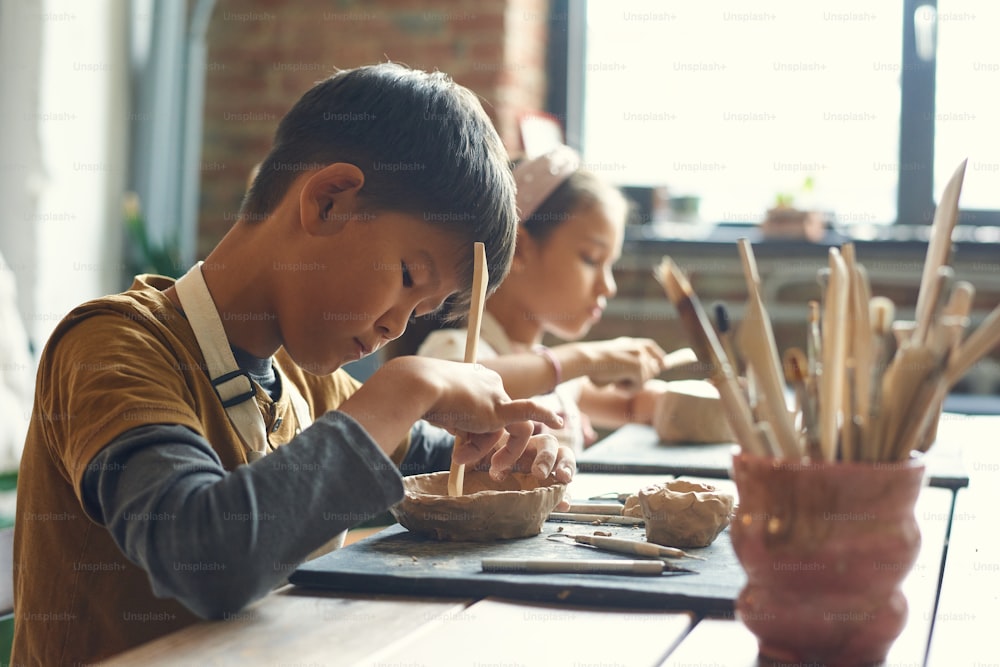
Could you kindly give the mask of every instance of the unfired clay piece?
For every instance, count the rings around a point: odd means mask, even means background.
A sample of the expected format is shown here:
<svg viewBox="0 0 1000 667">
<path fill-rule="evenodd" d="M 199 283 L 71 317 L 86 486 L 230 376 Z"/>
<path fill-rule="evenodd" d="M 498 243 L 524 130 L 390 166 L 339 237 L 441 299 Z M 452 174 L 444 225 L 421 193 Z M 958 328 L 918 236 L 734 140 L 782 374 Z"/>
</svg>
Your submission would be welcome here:
<svg viewBox="0 0 1000 667">
<path fill-rule="evenodd" d="M 564 495 L 565 484 L 558 483 L 551 477 L 543 481 L 525 473 L 512 473 L 502 482 L 496 482 L 486 472 L 466 470 L 464 481 L 464 496 L 448 497 L 447 486 L 448 472 L 442 472 L 403 477 L 405 499 L 390 509 L 398 522 L 412 532 L 434 539 L 446 541 L 489 541 L 533 536 L 539 533 L 542 525 Z"/>
<path fill-rule="evenodd" d="M 717 390 L 711 383 L 703 380 L 681 380 L 669 382 L 669 389 L 658 398 L 653 414 L 653 426 L 660 439 L 667 442 L 688 442 L 699 443 L 736 442 L 733 435 Z"/>
<path fill-rule="evenodd" d="M 667 546 L 680 547 L 704 547 L 710 545 L 722 530 L 728 526 L 734 507 L 734 499 L 732 495 L 720 492 L 714 486 L 683 480 L 674 481 L 648 486 L 639 491 L 638 500 L 645 520 L 647 541 Z"/>
</svg>

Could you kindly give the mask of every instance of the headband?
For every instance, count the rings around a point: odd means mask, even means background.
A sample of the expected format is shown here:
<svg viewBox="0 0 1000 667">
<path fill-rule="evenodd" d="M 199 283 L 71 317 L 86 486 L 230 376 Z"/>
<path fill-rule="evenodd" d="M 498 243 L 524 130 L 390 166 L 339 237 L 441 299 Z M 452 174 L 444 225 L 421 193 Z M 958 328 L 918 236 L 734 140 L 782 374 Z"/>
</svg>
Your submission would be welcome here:
<svg viewBox="0 0 1000 667">
<path fill-rule="evenodd" d="M 534 159 L 523 161 L 515 167 L 513 172 L 516 185 L 516 199 L 520 220 L 524 221 L 533 215 L 539 207 L 566 179 L 580 168 L 580 155 L 569 146 L 560 146 Z"/>
</svg>

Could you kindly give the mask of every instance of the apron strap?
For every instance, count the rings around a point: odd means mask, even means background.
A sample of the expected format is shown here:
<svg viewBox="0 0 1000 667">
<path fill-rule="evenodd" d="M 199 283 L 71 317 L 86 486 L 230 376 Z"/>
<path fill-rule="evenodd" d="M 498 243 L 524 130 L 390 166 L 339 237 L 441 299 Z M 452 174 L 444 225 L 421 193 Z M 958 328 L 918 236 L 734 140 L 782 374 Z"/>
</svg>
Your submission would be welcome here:
<svg viewBox="0 0 1000 667">
<path fill-rule="evenodd" d="M 247 450 L 248 460 L 253 461 L 265 455 L 268 450 L 264 420 L 254 398 L 256 394 L 256 386 L 247 372 L 238 367 L 216 307 L 204 280 L 200 261 L 175 283 L 177 294 L 205 360 L 207 373 L 223 407 Z M 300 430 L 308 427 L 312 421 L 309 407 L 296 387 L 283 376 L 282 388 L 288 393 Z"/>
</svg>

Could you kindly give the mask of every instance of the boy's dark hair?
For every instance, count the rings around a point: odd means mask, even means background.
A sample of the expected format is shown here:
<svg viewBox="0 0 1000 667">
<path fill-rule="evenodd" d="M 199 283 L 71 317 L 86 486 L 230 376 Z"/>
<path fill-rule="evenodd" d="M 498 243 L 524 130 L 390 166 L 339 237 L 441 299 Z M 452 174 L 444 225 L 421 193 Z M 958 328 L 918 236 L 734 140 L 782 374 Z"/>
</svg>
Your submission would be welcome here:
<svg viewBox="0 0 1000 667">
<path fill-rule="evenodd" d="M 576 211 L 598 205 L 603 205 L 610 209 L 619 208 L 624 216 L 626 205 L 624 197 L 618 189 L 586 169 L 578 169 L 566 178 L 538 207 L 531 215 L 520 223 L 527 233 L 537 241 L 544 242 L 558 226 L 564 222 Z"/>
<path fill-rule="evenodd" d="M 475 95 L 440 72 L 421 72 L 390 62 L 340 71 L 309 89 L 279 123 L 271 151 L 263 160 L 242 204 L 240 220 L 253 222 L 267 217 L 282 199 L 295 179 L 301 174 L 339 161 L 356 165 L 365 173 L 365 183 L 360 191 L 361 201 L 373 211 L 395 211 L 419 216 L 427 222 L 443 225 L 468 241 L 468 255 L 458 266 L 471 288 L 474 240 L 485 243 L 491 292 L 503 280 L 512 259 L 517 223 L 513 180 L 507 154 L 493 126 Z M 457 316 L 468 305 L 470 289 L 449 300 Z"/>
</svg>

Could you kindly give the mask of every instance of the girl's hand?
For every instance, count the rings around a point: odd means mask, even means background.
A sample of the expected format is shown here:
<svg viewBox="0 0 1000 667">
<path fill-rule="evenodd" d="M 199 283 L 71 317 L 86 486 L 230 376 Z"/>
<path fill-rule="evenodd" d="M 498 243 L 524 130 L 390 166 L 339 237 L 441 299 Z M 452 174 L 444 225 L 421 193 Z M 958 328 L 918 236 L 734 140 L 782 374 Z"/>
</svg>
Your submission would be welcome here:
<svg viewBox="0 0 1000 667">
<path fill-rule="evenodd" d="M 643 338 L 618 337 L 612 340 L 578 343 L 587 360 L 585 375 L 597 386 L 614 384 L 624 389 L 635 391 L 642 387 L 646 382 L 660 374 L 665 368 L 666 353 L 654 340 Z"/>
</svg>

